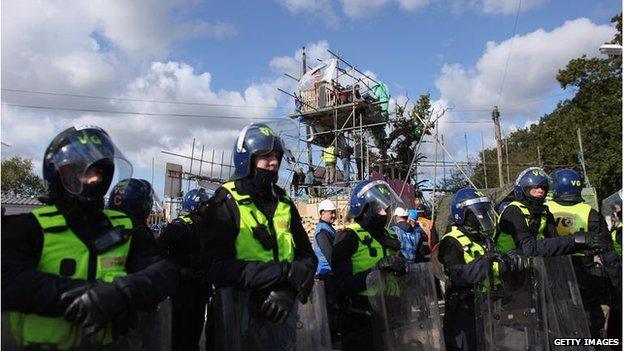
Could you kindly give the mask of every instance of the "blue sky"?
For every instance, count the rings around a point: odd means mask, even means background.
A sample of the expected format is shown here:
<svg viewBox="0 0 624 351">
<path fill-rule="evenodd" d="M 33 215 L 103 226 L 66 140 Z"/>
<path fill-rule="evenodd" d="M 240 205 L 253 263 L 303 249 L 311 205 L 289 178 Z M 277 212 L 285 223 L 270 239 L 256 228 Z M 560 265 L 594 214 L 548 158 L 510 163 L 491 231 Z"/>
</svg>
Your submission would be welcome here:
<svg viewBox="0 0 624 351">
<path fill-rule="evenodd" d="M 291 101 L 276 89 L 294 90 L 295 83 L 281 73 L 297 74 L 300 46 L 306 45 L 308 54 L 327 58 L 326 48 L 343 55 L 348 61 L 388 84 L 393 98 L 402 103 L 407 95 L 414 101 L 420 93 L 430 92 L 437 109 L 454 106 L 456 110 L 475 108 L 490 109 L 495 103 L 501 106 L 504 133 L 527 125 L 551 110 L 559 99 L 570 95 L 559 88 L 553 76 L 572 58 L 582 55 L 599 56 L 598 47 L 614 35 L 609 19 L 622 9 L 619 1 L 586 1 L 522 0 L 515 38 L 511 39 L 519 0 L 345 0 L 212 1 L 94 1 L 73 3 L 34 0 L 2 3 L 2 141 L 12 146 L 2 148 L 2 159 L 16 155 L 34 159 L 38 169 L 44 148 L 54 135 L 73 124 L 98 124 L 106 129 L 135 166 L 135 176 L 151 179 L 151 158 L 156 162 L 156 188 L 161 195 L 164 163 L 182 161 L 161 153 L 161 149 L 188 154 L 193 137 L 208 149 L 229 150 L 238 130 L 254 116 L 282 116 L 289 111 Z M 487 145 L 494 145 L 490 124 L 455 124 L 446 122 L 489 119 L 489 112 L 450 112 L 445 114 L 440 127 L 451 153 L 464 158 L 463 133 L 468 134 L 470 154 L 477 155 L 483 132 Z M 93 99 L 53 95 L 13 92 L 6 89 L 137 99 L 145 101 Z M 244 119 L 220 119 L 141 115 L 141 113 L 237 116 Z M 198 106 L 152 103 L 153 100 L 196 102 L 233 106 Z M 28 105 L 93 110 L 92 112 L 25 108 L 14 105 Z M 503 91 L 499 91 L 508 56 L 509 60 Z M 132 111 L 131 116 L 93 111 Z M 425 144 L 423 151 L 432 159 L 432 144 Z"/>
</svg>

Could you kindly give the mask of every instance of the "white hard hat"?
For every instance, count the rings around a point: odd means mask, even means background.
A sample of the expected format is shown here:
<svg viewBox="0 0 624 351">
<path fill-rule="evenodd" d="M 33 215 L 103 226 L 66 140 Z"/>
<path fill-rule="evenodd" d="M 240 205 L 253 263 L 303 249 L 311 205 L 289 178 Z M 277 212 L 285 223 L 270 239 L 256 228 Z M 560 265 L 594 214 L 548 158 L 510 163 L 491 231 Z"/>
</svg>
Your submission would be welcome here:
<svg viewBox="0 0 624 351">
<path fill-rule="evenodd" d="M 336 211 L 336 206 L 334 202 L 328 199 L 325 199 L 319 203 L 318 209 L 319 213 L 322 211 Z"/>
<path fill-rule="evenodd" d="M 403 217 L 408 217 L 408 213 L 407 210 L 401 207 L 397 207 L 394 212 L 394 216 Z"/>
</svg>

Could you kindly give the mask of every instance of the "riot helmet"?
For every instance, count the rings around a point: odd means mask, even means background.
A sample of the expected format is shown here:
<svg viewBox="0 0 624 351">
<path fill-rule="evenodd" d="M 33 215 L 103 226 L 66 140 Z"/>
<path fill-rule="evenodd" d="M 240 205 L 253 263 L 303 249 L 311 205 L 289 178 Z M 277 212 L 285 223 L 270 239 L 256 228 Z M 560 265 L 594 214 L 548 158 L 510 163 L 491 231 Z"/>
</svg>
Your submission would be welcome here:
<svg viewBox="0 0 624 351">
<path fill-rule="evenodd" d="M 491 200 L 480 192 L 472 188 L 462 188 L 454 195 L 451 201 L 451 212 L 454 222 L 459 226 L 474 232 L 479 232 L 487 235 L 493 237 L 496 227 L 496 217 Z"/>
<path fill-rule="evenodd" d="M 538 167 L 530 167 L 520 173 L 516 180 L 514 187 L 514 197 L 520 201 L 525 201 L 533 205 L 540 205 L 544 203 L 547 192 L 548 194 L 550 178 L 544 171 L 544 170 Z M 541 188 L 544 192 L 544 198 L 535 197 L 530 195 L 530 189 Z"/>
<path fill-rule="evenodd" d="M 147 180 L 131 178 L 125 179 L 115 185 L 109 197 L 108 208 L 126 213 L 142 223 L 146 221 L 153 208 L 154 201 L 154 192 L 152 186 Z"/>
<path fill-rule="evenodd" d="M 47 185 L 49 199 L 57 200 L 63 197 L 82 204 L 101 204 L 104 196 L 108 191 L 113 180 L 130 178 L 132 174 L 132 166 L 103 129 L 95 126 L 84 126 L 80 127 L 71 127 L 62 132 L 55 137 L 45 151 L 43 162 L 43 177 Z"/>
<path fill-rule="evenodd" d="M 553 197 L 556 201 L 558 199 L 574 201 L 578 201 L 582 200 L 581 195 L 583 184 L 583 179 L 578 172 L 571 169 L 561 169 L 554 172 L 552 177 L 553 187 Z"/>
<path fill-rule="evenodd" d="M 200 208 L 201 204 L 207 202 L 211 197 L 215 193 L 212 191 L 208 192 L 203 187 L 198 189 L 192 189 L 188 191 L 185 195 L 183 199 L 182 205 L 182 209 L 185 213 L 189 214 L 194 213 Z"/>
<path fill-rule="evenodd" d="M 275 151 L 278 153 L 278 162 L 281 164 L 282 157 L 286 157 L 287 160 L 293 160 L 292 154 L 285 147 L 281 138 L 270 128 L 266 125 L 261 123 L 253 123 L 243 128 L 238 137 L 235 143 L 233 151 L 233 157 L 235 169 L 231 179 L 240 179 L 245 177 L 252 173 L 253 167 L 253 156 L 260 155 L 265 155 Z"/>
<path fill-rule="evenodd" d="M 394 210 L 399 206 L 405 207 L 402 201 L 390 186 L 385 181 L 381 180 L 372 181 L 368 180 L 364 180 L 357 183 L 351 194 L 349 206 L 349 210 L 346 216 L 347 220 L 354 219 L 363 226 L 372 225 L 387 226 Z M 385 210 L 385 215 L 380 215 L 381 210 Z"/>
</svg>

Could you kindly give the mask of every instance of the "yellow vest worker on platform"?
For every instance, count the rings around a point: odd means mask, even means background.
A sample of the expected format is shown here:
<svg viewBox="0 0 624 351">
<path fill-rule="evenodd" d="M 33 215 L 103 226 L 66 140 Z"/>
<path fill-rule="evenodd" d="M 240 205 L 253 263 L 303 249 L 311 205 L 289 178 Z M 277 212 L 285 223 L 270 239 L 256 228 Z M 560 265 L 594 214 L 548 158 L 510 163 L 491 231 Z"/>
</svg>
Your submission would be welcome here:
<svg viewBox="0 0 624 351">
<path fill-rule="evenodd" d="M 246 310 L 252 310 L 251 315 L 254 320 L 250 328 L 261 325 L 273 324 L 272 330 L 283 336 L 279 339 L 256 334 L 251 329 L 245 339 L 241 341 L 243 349 L 286 349 L 294 340 L 289 331 L 296 327 L 297 318 L 296 313 L 291 313 L 296 298 L 305 303 L 313 286 L 317 260 L 296 208 L 284 190 L 277 185 L 279 168 L 283 157 L 289 155 L 280 138 L 266 125 L 253 123 L 242 130 L 234 146 L 234 170 L 233 180 L 222 185 L 216 192 L 209 204 L 209 208 L 205 215 L 203 230 L 208 240 L 206 247 L 211 261 L 208 270 L 208 278 L 217 288 L 232 287 L 237 291 L 251 292 L 254 306 L 246 306 Z"/>
<path fill-rule="evenodd" d="M 335 179 L 336 163 L 337 161 L 336 148 L 331 144 L 325 148 L 322 153 L 322 160 L 324 161 L 326 169 L 325 174 L 325 183 L 330 184 L 334 183 Z"/>
<path fill-rule="evenodd" d="M 406 261 L 399 253 L 400 243 L 395 234 L 387 228 L 393 209 L 400 205 L 404 206 L 399 198 L 386 182 L 365 180 L 359 182 L 352 190 L 347 218 L 355 220 L 346 229 L 338 232 L 332 255 L 332 264 L 333 276 L 330 281 L 334 291 L 334 299 L 343 305 L 339 318 L 339 326 L 342 338 L 342 350 L 371 350 L 374 346 L 373 333 L 371 321 L 371 308 L 368 300 L 366 280 L 368 274 L 375 268 L 394 272 L 398 274 L 405 271 Z"/>
<path fill-rule="evenodd" d="M 603 216 L 582 200 L 581 193 L 583 186 L 583 180 L 577 172 L 571 169 L 563 169 L 553 172 L 553 200 L 546 203 L 555 220 L 557 234 L 561 236 L 572 235 L 578 232 L 593 236 L 601 236 L 607 244 L 610 238 L 606 223 Z M 594 258 L 595 252 L 577 253 L 572 257 L 576 276 L 584 307 L 590 322 L 590 329 L 593 338 L 600 338 L 600 329 L 604 327 L 605 319 L 602 311 L 601 304 L 612 305 L 611 298 L 612 285 L 605 267 L 612 263 L 619 263 L 619 257 L 609 246 L 600 255 L 606 266 L 595 262 Z"/>
<path fill-rule="evenodd" d="M 11 333 L 2 335 L 3 349 L 122 349 L 129 341 L 122 337 L 136 321 L 136 310 L 151 310 L 168 295 L 174 292 L 178 277 L 176 266 L 168 261 L 159 259 L 153 237 L 145 230 L 133 230 L 135 224 L 126 214 L 113 210 L 103 210 L 104 198 L 116 174 L 123 180 L 131 177 L 132 167 L 104 130 L 93 126 L 70 128 L 57 135 L 45 151 L 43 163 L 43 175 L 48 187 L 48 196 L 44 200 L 46 205 L 29 213 L 2 217 L 2 303 L 3 319 L 9 311 Z"/>
</svg>

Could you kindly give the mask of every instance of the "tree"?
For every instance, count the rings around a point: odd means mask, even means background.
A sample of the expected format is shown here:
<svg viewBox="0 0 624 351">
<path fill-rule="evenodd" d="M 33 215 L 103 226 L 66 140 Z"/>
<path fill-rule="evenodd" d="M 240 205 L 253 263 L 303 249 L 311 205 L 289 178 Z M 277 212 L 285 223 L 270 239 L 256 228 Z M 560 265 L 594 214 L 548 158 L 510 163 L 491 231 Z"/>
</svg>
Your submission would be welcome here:
<svg viewBox="0 0 624 351">
<path fill-rule="evenodd" d="M 2 191 L 17 195 L 34 196 L 42 194 L 45 190 L 42 179 L 32 172 L 33 165 L 32 160 L 19 157 L 13 157 L 9 159 L 3 160 L 1 164 L 1 183 Z"/>
<path fill-rule="evenodd" d="M 446 178 L 441 181 L 439 181 L 436 187 L 441 191 L 453 194 L 462 188 L 469 186 L 469 182 L 459 169 L 453 169 L 450 174 L 450 178 Z"/>
<path fill-rule="evenodd" d="M 414 157 L 414 152 L 419 141 L 423 135 L 431 135 L 430 131 L 425 129 L 417 116 L 426 123 L 430 123 L 433 113 L 433 108 L 431 107 L 430 94 L 424 94 L 419 97 L 418 101 L 414 106 L 409 115 L 405 117 L 405 107 L 397 107 L 396 119 L 392 123 L 392 130 L 388 136 L 384 143 L 385 149 L 391 151 L 393 155 L 389 156 L 391 163 L 398 165 L 395 175 L 404 180 Z M 413 165 L 408 182 L 413 183 L 416 179 L 416 167 Z M 420 152 L 416 157 L 415 163 L 425 158 Z"/>
<path fill-rule="evenodd" d="M 521 170 L 531 165 L 538 165 L 537 150 L 539 146 L 541 159 L 544 169 L 548 172 L 561 168 L 571 168 L 581 171 L 578 152 L 577 129 L 581 130 L 587 173 L 591 183 L 601 197 L 607 196 L 621 188 L 622 162 L 622 82 L 621 57 L 589 58 L 584 56 L 571 60 L 564 69 L 559 71 L 556 78 L 563 89 L 573 88 L 578 90 L 573 98 L 559 102 L 554 110 L 540 119 L 539 123 L 512 133 L 508 139 L 510 170 L 510 177 L 512 181 Z M 487 149 L 485 153 L 489 184 L 498 184 L 495 149 Z M 483 184 L 483 165 L 479 165 L 474 170 L 473 182 L 478 185 Z M 621 43 L 621 14 L 612 19 L 618 30 L 613 42 Z"/>
</svg>

